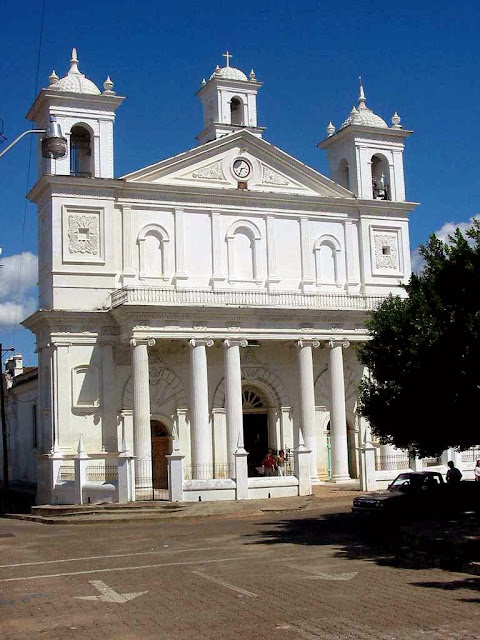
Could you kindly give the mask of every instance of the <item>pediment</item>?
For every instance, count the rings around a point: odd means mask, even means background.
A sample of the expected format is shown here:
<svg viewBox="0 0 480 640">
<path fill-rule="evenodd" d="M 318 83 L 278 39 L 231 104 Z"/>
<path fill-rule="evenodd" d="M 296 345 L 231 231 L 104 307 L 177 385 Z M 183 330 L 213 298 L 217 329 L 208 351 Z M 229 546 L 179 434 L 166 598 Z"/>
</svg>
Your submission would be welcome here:
<svg viewBox="0 0 480 640">
<path fill-rule="evenodd" d="M 300 195 L 316 197 L 341 198 L 354 198 L 353 194 L 323 175 L 290 156 L 276 147 L 245 130 L 202 145 L 179 155 L 172 157 L 123 177 L 125 181 L 129 182 L 226 190 L 242 187 L 254 192 Z M 242 176 L 240 171 L 235 172 L 240 160 L 240 164 L 248 175 Z"/>
</svg>

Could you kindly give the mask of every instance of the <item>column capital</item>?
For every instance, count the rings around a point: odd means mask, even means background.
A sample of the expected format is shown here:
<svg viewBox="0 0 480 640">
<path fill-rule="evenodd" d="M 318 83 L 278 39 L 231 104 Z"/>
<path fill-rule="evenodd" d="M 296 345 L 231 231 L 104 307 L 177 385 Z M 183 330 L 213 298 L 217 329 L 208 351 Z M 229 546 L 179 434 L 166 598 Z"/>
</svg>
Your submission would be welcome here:
<svg viewBox="0 0 480 640">
<path fill-rule="evenodd" d="M 132 347 L 136 347 L 141 345 L 145 345 L 149 347 L 153 347 L 156 343 L 155 339 L 151 338 L 133 338 L 129 340 Z"/>
<path fill-rule="evenodd" d="M 344 348 L 348 348 L 350 346 L 350 342 L 347 340 L 330 340 L 326 343 L 328 347 L 332 348 L 340 346 Z"/>
<path fill-rule="evenodd" d="M 231 347 L 244 347 L 248 346 L 248 341 L 245 339 L 227 339 L 223 341 L 223 346 L 226 350 L 227 349 Z"/>
<path fill-rule="evenodd" d="M 316 339 L 301 339 L 296 342 L 296 347 L 300 349 L 305 347 L 309 347 L 316 348 L 320 347 L 320 341 Z"/>
<path fill-rule="evenodd" d="M 208 347 L 209 347 L 213 346 L 214 342 L 212 339 L 200 339 L 194 338 L 189 340 L 189 343 L 192 348 L 201 346 Z"/>
</svg>

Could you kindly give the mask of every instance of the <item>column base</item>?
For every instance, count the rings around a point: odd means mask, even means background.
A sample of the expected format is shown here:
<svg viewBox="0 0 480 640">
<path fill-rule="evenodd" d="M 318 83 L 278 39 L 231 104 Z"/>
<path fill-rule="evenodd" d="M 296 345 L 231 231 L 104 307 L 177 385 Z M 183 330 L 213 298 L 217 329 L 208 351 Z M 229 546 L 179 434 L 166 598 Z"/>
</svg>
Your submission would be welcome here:
<svg viewBox="0 0 480 640">
<path fill-rule="evenodd" d="M 333 483 L 355 483 L 359 481 L 354 479 L 353 479 L 348 475 L 336 475 L 331 478 L 330 482 Z"/>
</svg>

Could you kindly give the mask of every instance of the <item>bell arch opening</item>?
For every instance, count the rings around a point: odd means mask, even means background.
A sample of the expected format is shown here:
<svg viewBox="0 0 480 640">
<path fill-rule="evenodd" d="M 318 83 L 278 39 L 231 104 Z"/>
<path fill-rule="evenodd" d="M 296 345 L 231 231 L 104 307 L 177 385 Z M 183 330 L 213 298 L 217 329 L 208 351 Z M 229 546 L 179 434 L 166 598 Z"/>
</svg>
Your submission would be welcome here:
<svg viewBox="0 0 480 640">
<path fill-rule="evenodd" d="M 93 161 L 92 146 L 92 137 L 90 131 L 84 126 L 80 125 L 76 125 L 71 129 L 70 138 L 70 175 L 78 177 L 92 177 L 93 172 L 92 167 Z"/>
</svg>

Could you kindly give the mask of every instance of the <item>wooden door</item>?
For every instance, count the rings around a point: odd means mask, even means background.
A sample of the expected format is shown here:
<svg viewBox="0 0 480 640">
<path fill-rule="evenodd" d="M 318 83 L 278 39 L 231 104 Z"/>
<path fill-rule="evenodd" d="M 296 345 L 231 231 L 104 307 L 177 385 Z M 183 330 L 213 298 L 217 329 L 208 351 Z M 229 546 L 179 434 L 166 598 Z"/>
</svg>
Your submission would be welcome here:
<svg viewBox="0 0 480 640">
<path fill-rule="evenodd" d="M 152 472 L 154 489 L 164 489 L 168 488 L 168 481 L 167 460 L 165 456 L 170 453 L 170 438 L 167 436 L 162 436 L 158 437 L 152 437 L 152 463 L 153 467 Z"/>
</svg>

